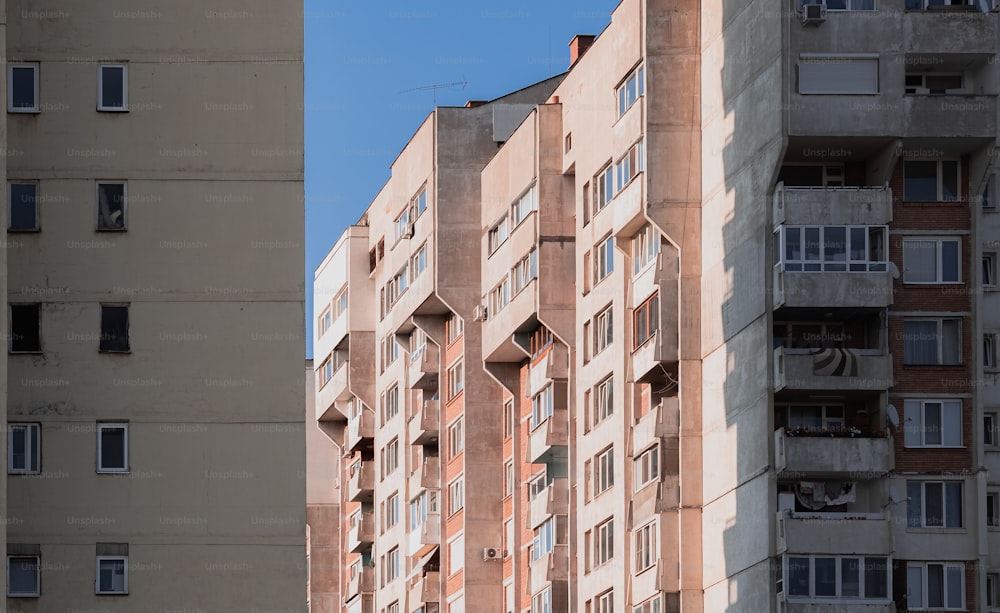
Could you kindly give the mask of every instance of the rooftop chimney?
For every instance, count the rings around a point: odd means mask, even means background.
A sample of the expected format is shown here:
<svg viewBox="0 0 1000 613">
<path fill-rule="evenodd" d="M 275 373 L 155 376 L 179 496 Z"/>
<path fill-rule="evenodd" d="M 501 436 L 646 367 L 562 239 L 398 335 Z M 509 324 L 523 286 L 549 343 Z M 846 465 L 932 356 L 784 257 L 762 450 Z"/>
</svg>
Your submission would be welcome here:
<svg viewBox="0 0 1000 613">
<path fill-rule="evenodd" d="M 489 102 L 485 100 L 470 100 L 466 102 L 465 108 L 472 108 L 484 105 Z"/>
<path fill-rule="evenodd" d="M 569 44 L 570 50 L 570 69 L 578 61 L 593 43 L 596 37 L 595 35 L 589 35 L 577 34 Z"/>
</svg>

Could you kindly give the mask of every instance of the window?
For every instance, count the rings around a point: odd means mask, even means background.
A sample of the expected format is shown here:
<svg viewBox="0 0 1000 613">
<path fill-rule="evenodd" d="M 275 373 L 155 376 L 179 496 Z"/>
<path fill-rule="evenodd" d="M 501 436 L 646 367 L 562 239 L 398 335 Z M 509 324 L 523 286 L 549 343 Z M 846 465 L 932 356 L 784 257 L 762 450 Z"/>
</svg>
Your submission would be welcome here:
<svg viewBox="0 0 1000 613">
<path fill-rule="evenodd" d="M 888 600 L 888 589 L 889 567 L 887 557 L 822 556 L 788 556 L 785 561 L 785 571 L 788 577 L 783 581 L 789 599 L 802 598 L 810 598 Z"/>
<path fill-rule="evenodd" d="M 999 443 L 997 434 L 998 415 L 996 412 L 984 412 L 983 437 L 985 446 L 996 447 Z"/>
<path fill-rule="evenodd" d="M 614 613 L 614 605 L 613 590 L 608 590 L 597 597 L 597 605 L 595 613 Z"/>
<path fill-rule="evenodd" d="M 614 237 L 608 237 L 595 246 L 595 285 L 610 275 L 614 269 Z"/>
<path fill-rule="evenodd" d="M 98 182 L 97 187 L 97 231 L 126 231 L 126 215 L 127 195 L 125 182 Z"/>
<path fill-rule="evenodd" d="M 874 11 L 876 8 L 875 0 L 826 0 L 827 9 L 831 11 Z M 800 10 L 803 3 L 800 0 Z"/>
<path fill-rule="evenodd" d="M 504 440 L 513 437 L 515 420 L 513 406 L 513 400 L 509 400 L 504 403 L 503 412 Z"/>
<path fill-rule="evenodd" d="M 505 497 L 513 494 L 515 483 L 514 465 L 512 461 L 508 461 L 505 463 L 504 474 L 504 487 Z"/>
<path fill-rule="evenodd" d="M 624 189 L 638 173 L 644 170 L 644 145 L 643 141 L 639 141 L 629 148 L 628 152 L 615 163 L 615 175 L 616 181 L 614 194 L 616 194 Z"/>
<path fill-rule="evenodd" d="M 447 343 L 449 345 L 453 343 L 464 334 L 464 319 L 457 315 L 451 314 L 447 321 Z"/>
<path fill-rule="evenodd" d="M 399 413 L 399 388 L 398 384 L 393 384 L 382 397 L 383 403 L 383 424 L 387 422 Z"/>
<path fill-rule="evenodd" d="M 659 313 L 658 292 L 647 300 L 634 311 L 634 343 L 636 350 L 653 337 L 658 330 L 659 326 Z"/>
<path fill-rule="evenodd" d="M 10 337 L 9 352 L 14 353 L 41 353 L 40 327 L 40 304 L 10 304 Z"/>
<path fill-rule="evenodd" d="M 982 336 L 983 348 L 983 367 L 987 370 L 994 370 L 998 368 L 997 356 L 998 342 L 998 333 L 987 333 Z"/>
<path fill-rule="evenodd" d="M 410 221 L 410 211 L 408 207 L 394 220 L 394 238 L 396 242 L 403 238 L 412 238 L 412 233 Z"/>
<path fill-rule="evenodd" d="M 129 307 L 125 305 L 101 305 L 101 329 L 99 351 L 104 352 L 130 352 L 129 335 Z"/>
<path fill-rule="evenodd" d="M 539 526 L 533 530 L 532 555 L 532 561 L 536 561 L 548 554 L 553 550 L 555 543 L 555 516 L 547 520 Z"/>
<path fill-rule="evenodd" d="M 904 282 L 911 283 L 961 283 L 960 263 L 961 259 L 959 239 L 923 239 L 921 240 L 903 240 L 904 266 Z"/>
<path fill-rule="evenodd" d="M 39 67 L 37 63 L 8 64 L 8 78 L 9 82 L 8 97 L 8 112 L 39 112 Z"/>
<path fill-rule="evenodd" d="M 909 73 L 905 75 L 905 94 L 941 94 L 952 93 L 948 90 L 963 90 L 963 75 L 959 73 L 955 74 L 926 73 Z"/>
<path fill-rule="evenodd" d="M 398 492 L 388 496 L 385 502 L 385 528 L 388 529 L 398 524 L 400 517 L 400 498 Z"/>
<path fill-rule="evenodd" d="M 385 613 L 400 613 L 400 606 L 398 601 L 396 601 L 390 604 L 389 604 L 387 608 L 385 609 Z"/>
<path fill-rule="evenodd" d="M 127 65 L 122 64 L 100 65 L 98 69 L 98 96 L 97 111 L 128 111 Z"/>
<path fill-rule="evenodd" d="M 532 597 L 531 613 L 552 613 L 552 596 L 551 587 L 550 587 L 537 594 Z"/>
<path fill-rule="evenodd" d="M 538 277 L 538 256 L 536 248 L 532 250 L 529 254 L 515 265 L 511 272 L 511 277 L 513 281 L 513 295 L 516 295 L 526 287 L 529 282 Z"/>
<path fill-rule="evenodd" d="M 961 365 L 961 348 L 962 336 L 960 319 L 905 319 L 904 324 L 904 365 Z"/>
<path fill-rule="evenodd" d="M 449 542 L 448 547 L 449 570 L 449 574 L 453 574 L 464 568 L 464 535 L 459 535 Z"/>
<path fill-rule="evenodd" d="M 318 332 L 320 339 L 332 325 L 332 311 L 330 306 L 327 306 L 318 318 Z"/>
<path fill-rule="evenodd" d="M 960 181 L 961 174 L 959 160 L 912 160 L 904 162 L 904 201 L 959 201 L 961 196 Z"/>
<path fill-rule="evenodd" d="M 637 455 L 633 462 L 634 477 L 633 480 L 635 491 L 638 491 L 648 484 L 658 479 L 659 475 L 659 458 L 660 452 L 659 443 Z"/>
<path fill-rule="evenodd" d="M 640 604 L 633 607 L 633 613 L 663 613 L 662 600 L 660 596 L 656 596 Z"/>
<path fill-rule="evenodd" d="M 614 169 L 609 162 L 594 178 L 593 182 L 594 186 L 593 206 L 595 215 L 606 207 L 612 199 L 614 195 Z"/>
<path fill-rule="evenodd" d="M 594 413 L 594 423 L 595 425 L 603 421 L 612 415 L 613 411 L 613 377 L 610 376 L 596 386 L 595 396 L 596 402 Z"/>
<path fill-rule="evenodd" d="M 464 418 L 460 417 L 448 428 L 449 455 L 449 459 L 453 459 L 464 450 Z"/>
<path fill-rule="evenodd" d="M 661 234 L 648 224 L 632 239 L 632 249 L 633 271 L 634 275 L 638 274 L 645 266 L 654 260 L 660 251 L 662 239 Z"/>
<path fill-rule="evenodd" d="M 554 337 L 551 331 L 544 326 L 540 326 L 531 333 L 529 344 L 531 359 L 534 360 L 538 358 L 546 348 L 552 345 L 554 341 Z"/>
<path fill-rule="evenodd" d="M 40 453 L 41 449 L 40 440 L 41 425 L 37 423 L 9 423 L 8 428 L 8 474 L 27 474 L 40 472 Z"/>
<path fill-rule="evenodd" d="M 780 247 L 778 251 L 783 270 L 798 272 L 874 272 L 887 271 L 886 226 L 781 226 L 780 231 Z"/>
<path fill-rule="evenodd" d="M 488 312 L 492 314 L 496 314 L 501 310 L 509 303 L 511 294 L 510 281 L 510 277 L 506 274 L 500 283 L 490 293 L 489 297 Z"/>
<path fill-rule="evenodd" d="M 997 282 L 997 253 L 984 253 L 982 259 L 982 285 L 985 287 L 995 287 Z"/>
<path fill-rule="evenodd" d="M 390 280 L 386 285 L 384 294 L 385 298 L 385 307 L 387 311 L 393 306 L 400 296 L 408 288 L 408 264 L 403 266 Z"/>
<path fill-rule="evenodd" d="M 929 563 L 912 562 L 907 564 L 906 573 L 907 606 L 910 610 L 933 609 L 964 609 L 965 571 L 963 564 Z"/>
<path fill-rule="evenodd" d="M 382 477 L 383 479 L 395 471 L 399 465 L 399 443 L 398 438 L 393 438 L 381 451 Z"/>
<path fill-rule="evenodd" d="M 418 361 L 422 357 L 427 345 L 427 335 L 422 329 L 416 328 L 409 335 L 408 340 L 409 362 L 412 364 Z M 395 334 L 390 334 L 387 339 L 395 338 Z"/>
<path fill-rule="evenodd" d="M 348 305 L 348 289 L 344 288 L 335 298 L 333 304 L 334 309 L 333 318 L 335 320 L 337 319 L 347 311 Z"/>
<path fill-rule="evenodd" d="M 879 61 L 877 56 L 858 54 L 854 56 L 802 53 L 798 65 L 798 94 L 879 94 L 879 82 L 878 77 Z"/>
<path fill-rule="evenodd" d="M 514 549 L 514 523 L 512 519 L 504 521 L 504 541 L 503 545 L 504 551 L 504 557 L 508 557 L 511 556 Z"/>
<path fill-rule="evenodd" d="M 427 197 L 425 188 L 421 188 L 420 192 L 411 201 L 411 207 L 414 212 L 413 216 L 415 220 L 417 218 L 427 209 Z"/>
<path fill-rule="evenodd" d="M 7 556 L 7 597 L 35 597 L 40 596 L 39 556 Z"/>
<path fill-rule="evenodd" d="M 453 515 L 464 508 L 464 481 L 462 477 L 460 477 L 448 485 L 449 499 L 449 515 Z"/>
<path fill-rule="evenodd" d="M 963 526 L 962 513 L 963 499 L 962 481 L 919 481 L 909 480 L 907 484 L 907 527 L 930 527 L 959 528 Z"/>
<path fill-rule="evenodd" d="M 635 561 L 636 571 L 640 572 L 653 566 L 657 560 L 657 541 L 658 523 L 654 521 L 634 531 L 635 539 Z"/>
<path fill-rule="evenodd" d="M 96 563 L 96 594 L 128 594 L 128 579 L 127 574 L 128 558 L 124 556 L 97 556 Z"/>
<path fill-rule="evenodd" d="M 645 86 L 644 79 L 644 66 L 640 64 L 629 74 L 617 88 L 618 108 L 618 117 L 622 116 L 644 93 Z"/>
<path fill-rule="evenodd" d="M 427 268 L 427 246 L 425 242 L 419 249 L 410 259 L 410 269 L 411 281 L 419 276 Z"/>
<path fill-rule="evenodd" d="M 123 473 L 129 471 L 128 462 L 128 423 L 98 423 L 97 439 L 97 473 Z"/>
<path fill-rule="evenodd" d="M 539 496 L 544 495 L 550 485 L 554 482 L 554 478 L 549 475 L 547 469 L 532 478 L 528 485 L 529 493 L 529 499 L 533 500 Z"/>
<path fill-rule="evenodd" d="M 333 378 L 334 370 L 334 365 L 332 356 L 328 356 L 323 362 L 318 370 L 319 376 L 319 384 L 321 389 Z"/>
<path fill-rule="evenodd" d="M 613 558 L 614 554 L 614 530 L 613 519 L 609 519 L 595 527 L 595 534 L 596 541 L 594 547 L 595 552 L 594 557 L 594 566 L 597 567 L 607 562 Z"/>
<path fill-rule="evenodd" d="M 505 242 L 509 236 L 509 219 L 506 213 L 488 232 L 488 254 L 491 255 Z"/>
<path fill-rule="evenodd" d="M 531 212 L 537 209 L 537 191 L 535 186 L 534 185 L 515 201 L 511 208 L 511 224 L 514 228 L 521 223 L 527 216 Z"/>
<path fill-rule="evenodd" d="M 986 500 L 986 525 L 990 527 L 1000 527 L 1000 492 L 996 491 L 991 491 L 987 493 Z"/>
<path fill-rule="evenodd" d="M 400 349 L 394 333 L 390 332 L 380 343 L 381 367 L 381 371 L 384 372 L 386 368 L 395 362 L 398 358 L 400 353 Z"/>
<path fill-rule="evenodd" d="M 9 186 L 9 204 L 8 231 L 38 231 L 40 227 L 37 203 L 37 192 L 38 184 L 31 182 L 10 182 Z"/>
<path fill-rule="evenodd" d="M 1000 573 L 988 573 L 986 576 L 986 604 L 988 608 L 987 613 L 995 613 L 996 607 L 1000 606 Z"/>
<path fill-rule="evenodd" d="M 779 405 L 775 408 L 783 412 L 787 412 L 787 419 L 786 424 L 789 429 L 799 429 L 817 431 L 834 431 L 843 430 L 845 425 L 844 416 L 844 409 L 842 405 L 828 405 L 810 404 L 808 405 Z"/>
<path fill-rule="evenodd" d="M 554 392 L 553 385 L 550 384 L 532 398 L 532 412 L 531 414 L 529 428 L 533 430 L 552 416 L 554 409 Z"/>
<path fill-rule="evenodd" d="M 410 517 L 409 531 L 412 531 L 422 525 L 427 519 L 429 514 L 438 514 L 438 499 L 436 490 L 432 491 L 425 490 L 409 502 Z"/>
<path fill-rule="evenodd" d="M 463 362 L 460 360 L 448 369 L 448 380 L 449 400 L 455 398 L 464 388 L 464 375 Z"/>
<path fill-rule="evenodd" d="M 399 577 L 401 572 L 400 563 L 401 556 L 399 548 L 397 547 L 388 551 L 384 559 L 384 565 L 383 572 L 384 582 L 388 583 L 393 581 Z"/>
<path fill-rule="evenodd" d="M 594 462 L 594 495 L 597 496 L 611 488 L 614 484 L 614 451 L 613 447 L 609 447 L 596 455 Z"/>
<path fill-rule="evenodd" d="M 595 317 L 593 329 L 594 333 L 594 356 L 602 351 L 613 342 L 613 315 L 612 306 L 608 306 Z"/>
<path fill-rule="evenodd" d="M 906 447 L 961 447 L 963 443 L 962 432 L 962 400 L 906 400 L 904 406 L 904 443 Z"/>
</svg>

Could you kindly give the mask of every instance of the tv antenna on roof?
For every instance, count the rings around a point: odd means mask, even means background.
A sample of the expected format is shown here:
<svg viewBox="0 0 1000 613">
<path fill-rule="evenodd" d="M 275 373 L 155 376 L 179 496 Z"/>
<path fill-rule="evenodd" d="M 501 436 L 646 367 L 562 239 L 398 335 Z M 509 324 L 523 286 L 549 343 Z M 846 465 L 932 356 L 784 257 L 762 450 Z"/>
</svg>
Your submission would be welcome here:
<svg viewBox="0 0 1000 613">
<path fill-rule="evenodd" d="M 463 91 L 467 83 L 463 76 L 463 81 L 459 82 L 436 84 L 421 86 L 398 92 L 400 94 L 418 91 L 424 91 L 431 90 L 433 93 L 434 106 L 436 107 L 436 93 L 438 89 L 443 89 L 455 87 L 459 87 L 460 86 Z"/>
</svg>

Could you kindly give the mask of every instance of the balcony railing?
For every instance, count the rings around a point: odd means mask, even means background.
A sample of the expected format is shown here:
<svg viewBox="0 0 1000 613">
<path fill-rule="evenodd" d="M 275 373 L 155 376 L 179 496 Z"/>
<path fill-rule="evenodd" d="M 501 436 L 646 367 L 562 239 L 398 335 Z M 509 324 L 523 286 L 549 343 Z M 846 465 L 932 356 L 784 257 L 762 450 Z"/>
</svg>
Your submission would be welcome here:
<svg viewBox="0 0 1000 613">
<path fill-rule="evenodd" d="M 775 190 L 773 203 L 774 221 L 775 225 L 808 226 L 884 226 L 892 220 L 892 190 L 888 186 L 874 187 L 792 187 L 779 183 Z"/>
<path fill-rule="evenodd" d="M 556 478 L 546 487 L 538 492 L 529 500 L 529 509 L 526 528 L 532 529 L 540 525 L 550 517 L 554 515 L 566 514 L 568 510 L 568 478 Z"/>
<path fill-rule="evenodd" d="M 363 594 L 370 594 L 374 592 L 374 568 L 362 567 L 360 571 L 353 577 L 349 579 L 347 591 L 344 598 L 347 600 Z"/>
<path fill-rule="evenodd" d="M 354 525 L 350 527 L 348 534 L 348 550 L 353 553 L 360 552 L 371 547 L 374 541 L 374 517 L 373 513 L 362 513 L 360 518 Z"/>
<path fill-rule="evenodd" d="M 815 477 L 830 476 L 859 480 L 881 478 L 894 468 L 894 458 L 890 437 L 873 437 L 851 436 L 850 430 L 839 436 L 834 433 L 828 436 L 788 436 L 783 427 L 775 431 L 775 466 L 779 475 L 785 473 Z"/>
<path fill-rule="evenodd" d="M 440 352 L 438 346 L 434 344 L 428 343 L 419 353 L 415 360 L 411 357 L 411 362 L 409 368 L 409 379 L 411 388 L 418 389 L 432 390 L 438 388 L 439 362 L 439 356 Z"/>
<path fill-rule="evenodd" d="M 374 414 L 370 411 L 362 410 L 359 414 L 349 419 L 347 431 L 346 444 L 348 451 L 355 451 L 365 443 L 370 443 L 374 436 Z"/>
<path fill-rule="evenodd" d="M 556 544 L 550 552 L 531 562 L 530 567 L 531 590 L 536 591 L 542 588 L 545 584 L 556 581 L 566 581 L 569 575 L 568 570 L 569 566 L 568 545 L 564 544 Z"/>
<path fill-rule="evenodd" d="M 548 456 L 554 453 L 556 447 L 565 447 L 568 443 L 567 410 L 557 408 L 550 417 L 536 427 L 530 432 L 528 443 L 526 447 L 526 461 L 530 463 L 543 463 Z"/>
<path fill-rule="evenodd" d="M 679 432 L 679 398 L 675 396 L 662 398 L 660 403 L 652 407 L 648 413 L 640 418 L 632 428 L 632 448 L 633 452 L 642 450 L 665 438 L 677 436 Z"/>
<path fill-rule="evenodd" d="M 438 603 L 440 600 L 440 573 L 437 571 L 430 571 L 423 574 L 418 574 L 414 579 L 412 583 L 412 597 L 419 602 L 429 604 Z"/>
<path fill-rule="evenodd" d="M 870 555 L 889 555 L 892 549 L 890 523 L 885 513 L 790 513 L 782 511 L 777 514 L 776 551 L 803 554 L 820 552 L 833 555 L 849 554 Z"/>
<path fill-rule="evenodd" d="M 789 348 L 779 347 L 774 350 L 774 391 L 785 390 L 874 391 L 885 390 L 893 386 L 892 356 L 877 349 L 831 349 Z"/>
<path fill-rule="evenodd" d="M 434 546 L 439 546 L 441 542 L 440 531 L 441 518 L 440 513 L 428 513 L 426 519 L 418 526 L 409 532 L 408 536 L 409 554 L 412 558 L 425 555 L 431 551 Z"/>
<path fill-rule="evenodd" d="M 408 423 L 409 435 L 411 444 L 432 444 L 437 442 L 439 437 L 440 419 L 440 405 L 439 400 L 433 399 L 424 400 L 418 413 L 412 416 Z"/>
<path fill-rule="evenodd" d="M 348 500 L 354 502 L 371 500 L 374 493 L 374 462 L 362 462 L 358 468 L 351 474 L 348 480 Z"/>
</svg>

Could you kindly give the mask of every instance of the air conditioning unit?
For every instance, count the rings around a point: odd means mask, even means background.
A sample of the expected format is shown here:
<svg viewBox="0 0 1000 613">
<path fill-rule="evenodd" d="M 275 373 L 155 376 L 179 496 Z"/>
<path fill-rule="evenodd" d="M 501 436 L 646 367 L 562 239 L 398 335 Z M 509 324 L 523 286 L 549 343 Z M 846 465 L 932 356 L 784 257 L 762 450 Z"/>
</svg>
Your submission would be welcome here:
<svg viewBox="0 0 1000 613">
<path fill-rule="evenodd" d="M 483 561 L 495 561 L 502 560 L 505 556 L 505 551 L 499 548 L 488 547 L 483 549 Z"/>
<path fill-rule="evenodd" d="M 802 16 L 802 21 L 803 25 L 812 24 L 819 24 L 826 20 L 827 10 L 825 1 L 823 2 L 808 2 L 803 5 Z"/>
<path fill-rule="evenodd" d="M 488 308 L 484 305 L 480 305 L 475 307 L 473 314 L 473 321 L 482 322 L 486 320 L 488 315 Z"/>
</svg>

